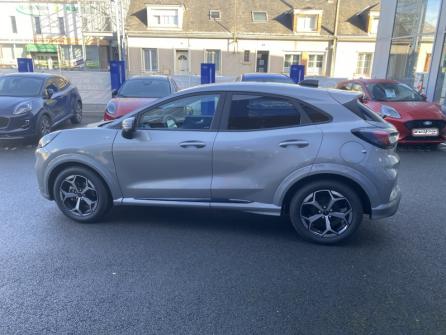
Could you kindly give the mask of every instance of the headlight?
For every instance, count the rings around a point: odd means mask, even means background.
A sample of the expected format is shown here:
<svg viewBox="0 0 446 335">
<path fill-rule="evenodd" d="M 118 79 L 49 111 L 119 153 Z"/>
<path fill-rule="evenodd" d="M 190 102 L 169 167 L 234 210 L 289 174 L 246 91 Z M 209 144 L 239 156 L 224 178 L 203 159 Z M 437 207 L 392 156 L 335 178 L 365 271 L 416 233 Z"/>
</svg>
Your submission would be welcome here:
<svg viewBox="0 0 446 335">
<path fill-rule="evenodd" d="M 37 149 L 38 148 L 42 148 L 49 144 L 52 141 L 59 135 L 60 131 L 54 131 L 56 132 L 52 132 L 42 137 L 39 141 Z"/>
<path fill-rule="evenodd" d="M 389 106 L 384 105 L 381 107 L 381 111 L 380 114 L 383 118 L 386 117 L 390 117 L 400 119 L 401 117 L 401 115 L 393 108 Z"/>
<path fill-rule="evenodd" d="M 21 115 L 32 111 L 32 104 L 28 102 L 29 103 L 23 103 L 18 105 L 13 112 L 13 115 Z"/>
<path fill-rule="evenodd" d="M 116 111 L 116 104 L 112 101 L 108 103 L 106 107 L 106 112 L 112 115 L 114 115 Z"/>
</svg>

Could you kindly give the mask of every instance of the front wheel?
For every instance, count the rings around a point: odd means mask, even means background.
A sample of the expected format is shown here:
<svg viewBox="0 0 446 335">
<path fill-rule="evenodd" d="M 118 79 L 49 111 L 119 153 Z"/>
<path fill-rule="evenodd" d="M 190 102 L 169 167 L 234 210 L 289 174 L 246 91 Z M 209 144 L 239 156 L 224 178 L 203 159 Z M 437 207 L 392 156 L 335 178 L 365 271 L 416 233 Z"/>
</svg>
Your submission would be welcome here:
<svg viewBox="0 0 446 335">
<path fill-rule="evenodd" d="M 290 202 L 290 218 L 293 225 L 298 234 L 309 241 L 321 244 L 334 244 L 345 240 L 353 234 L 362 222 L 363 214 L 363 207 L 358 195 L 352 188 L 340 182 L 327 180 L 310 183 L 298 190 Z"/>
<path fill-rule="evenodd" d="M 53 189 L 54 198 L 60 210 L 69 218 L 79 222 L 92 222 L 100 220 L 111 207 L 112 203 L 107 187 L 101 178 L 97 174 L 90 170 L 82 167 L 73 167 L 62 171 L 56 178 Z"/>
<path fill-rule="evenodd" d="M 46 114 L 42 114 L 38 119 L 36 125 L 36 134 L 37 140 L 50 133 L 51 132 L 52 124 L 51 118 Z"/>
<path fill-rule="evenodd" d="M 82 120 L 83 113 L 82 109 L 82 105 L 80 101 L 77 101 L 74 107 L 73 115 L 74 114 L 71 119 L 71 122 L 74 124 L 80 124 Z"/>
</svg>

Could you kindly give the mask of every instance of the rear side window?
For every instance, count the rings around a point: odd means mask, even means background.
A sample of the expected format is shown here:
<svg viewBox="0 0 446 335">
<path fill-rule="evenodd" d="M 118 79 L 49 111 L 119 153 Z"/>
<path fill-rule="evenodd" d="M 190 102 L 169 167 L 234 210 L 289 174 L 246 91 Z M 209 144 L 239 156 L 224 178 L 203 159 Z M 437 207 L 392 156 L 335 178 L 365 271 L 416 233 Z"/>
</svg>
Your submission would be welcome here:
<svg viewBox="0 0 446 335">
<path fill-rule="evenodd" d="M 301 107 L 305 113 L 308 117 L 311 123 L 323 123 L 328 122 L 332 119 L 331 118 L 330 116 L 318 110 L 313 107 L 306 104 L 301 103 Z"/>
<path fill-rule="evenodd" d="M 55 84 L 56 84 L 59 91 L 61 91 L 65 89 L 69 84 L 67 80 L 65 78 L 61 77 L 55 77 L 54 80 Z"/>
<path fill-rule="evenodd" d="M 250 130 L 274 128 L 287 127 L 293 127 L 300 124 L 300 113 L 291 102 L 283 98 L 257 95 L 233 95 L 230 108 L 230 112 L 228 126 L 228 130 Z"/>
<path fill-rule="evenodd" d="M 356 115 L 362 119 L 368 121 L 384 122 L 384 121 L 381 117 L 366 106 L 363 104 L 358 100 L 353 100 L 349 102 L 344 104 L 344 106 Z"/>
</svg>

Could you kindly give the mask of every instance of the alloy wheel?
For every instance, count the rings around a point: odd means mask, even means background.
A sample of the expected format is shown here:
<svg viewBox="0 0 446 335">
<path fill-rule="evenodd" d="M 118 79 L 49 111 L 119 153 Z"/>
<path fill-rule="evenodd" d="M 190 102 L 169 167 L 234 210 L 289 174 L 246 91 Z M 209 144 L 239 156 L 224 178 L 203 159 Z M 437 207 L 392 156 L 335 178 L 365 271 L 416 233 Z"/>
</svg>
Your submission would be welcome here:
<svg viewBox="0 0 446 335">
<path fill-rule="evenodd" d="M 326 189 L 328 190 L 319 190 L 312 193 L 305 197 L 300 209 L 300 215 L 306 229 L 310 232 L 320 237 L 327 238 L 338 236 L 344 233 L 352 223 L 353 217 L 353 212 L 352 207 L 347 198 L 337 191 Z"/>
<path fill-rule="evenodd" d="M 63 180 L 59 189 L 61 202 L 67 210 L 77 216 L 87 216 L 95 212 L 98 205 L 98 197 L 96 189 L 93 183 L 89 179 L 84 176 L 78 175 L 70 175 Z"/>
<path fill-rule="evenodd" d="M 51 129 L 51 123 L 48 117 L 44 116 L 41 121 L 40 128 L 40 133 L 42 137 L 50 133 Z"/>
</svg>

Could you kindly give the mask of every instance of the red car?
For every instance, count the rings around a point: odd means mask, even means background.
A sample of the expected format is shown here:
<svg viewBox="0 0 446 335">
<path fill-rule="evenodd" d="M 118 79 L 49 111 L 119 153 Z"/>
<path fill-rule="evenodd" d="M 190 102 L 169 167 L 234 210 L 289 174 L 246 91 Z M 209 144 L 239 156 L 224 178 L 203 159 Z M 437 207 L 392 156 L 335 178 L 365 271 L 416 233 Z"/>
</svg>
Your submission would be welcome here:
<svg viewBox="0 0 446 335">
<path fill-rule="evenodd" d="M 436 145 L 446 141 L 446 117 L 443 113 L 439 105 L 427 102 L 425 97 L 412 88 L 398 81 L 388 80 L 359 79 L 346 81 L 339 83 L 336 88 L 344 90 L 356 91 L 363 93 L 363 103 L 380 115 L 396 127 L 399 132 L 399 144 L 429 144 Z"/>
<path fill-rule="evenodd" d="M 178 91 L 178 87 L 174 80 L 167 76 L 137 76 L 125 81 L 119 90 L 112 92 L 112 98 L 107 104 L 104 115 L 104 120 L 113 120 L 133 111 L 163 97 L 167 96 Z"/>
</svg>

